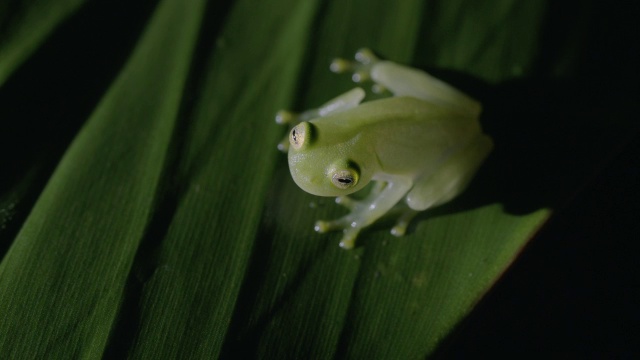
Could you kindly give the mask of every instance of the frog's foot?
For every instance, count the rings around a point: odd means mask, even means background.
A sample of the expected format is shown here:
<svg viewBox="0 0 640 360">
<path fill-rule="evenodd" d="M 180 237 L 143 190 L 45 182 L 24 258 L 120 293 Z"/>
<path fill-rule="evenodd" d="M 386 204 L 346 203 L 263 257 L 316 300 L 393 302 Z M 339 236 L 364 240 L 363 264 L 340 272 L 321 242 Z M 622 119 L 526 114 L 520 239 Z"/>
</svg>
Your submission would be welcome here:
<svg viewBox="0 0 640 360">
<path fill-rule="evenodd" d="M 324 233 L 337 230 L 343 230 L 347 229 L 351 227 L 347 217 L 343 217 L 338 219 L 329 221 L 320 220 L 316 221 L 314 226 L 314 230 L 320 233 Z"/>
<path fill-rule="evenodd" d="M 351 249 L 355 246 L 355 241 L 362 227 L 352 227 L 352 223 L 349 215 L 338 219 L 330 221 L 317 221 L 314 227 L 315 230 L 320 233 L 323 233 L 336 230 L 343 230 L 343 236 L 339 244 L 341 248 L 347 249 Z"/>
<path fill-rule="evenodd" d="M 379 60 L 370 49 L 364 48 L 357 51 L 355 55 L 355 61 L 352 61 L 340 58 L 334 59 L 330 66 L 330 70 L 336 73 L 352 72 L 352 80 L 357 83 L 361 83 L 370 79 L 371 77 L 371 69 Z M 376 84 L 373 89 L 374 92 L 380 92 L 384 90 L 380 85 Z"/>
<path fill-rule="evenodd" d="M 395 225 L 390 231 L 392 235 L 399 237 L 405 235 L 408 225 L 411 221 L 419 212 L 408 207 L 408 209 L 404 210 L 397 220 Z"/>
</svg>

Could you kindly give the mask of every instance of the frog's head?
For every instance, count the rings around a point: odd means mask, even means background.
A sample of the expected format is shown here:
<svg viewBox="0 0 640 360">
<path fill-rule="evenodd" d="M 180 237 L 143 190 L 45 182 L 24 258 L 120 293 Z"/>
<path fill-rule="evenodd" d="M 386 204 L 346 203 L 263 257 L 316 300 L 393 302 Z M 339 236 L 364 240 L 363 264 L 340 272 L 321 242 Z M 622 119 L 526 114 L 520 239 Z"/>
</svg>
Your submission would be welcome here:
<svg viewBox="0 0 640 360">
<path fill-rule="evenodd" d="M 343 144 L 329 144 L 318 141 L 318 130 L 316 125 L 308 122 L 302 122 L 291 130 L 289 138 L 290 146 L 288 155 L 290 171 L 296 184 L 306 192 L 320 196 L 338 196 L 347 195 L 362 189 L 370 180 L 370 175 L 363 174 L 361 166 L 353 159 L 349 157 L 350 149 Z"/>
</svg>

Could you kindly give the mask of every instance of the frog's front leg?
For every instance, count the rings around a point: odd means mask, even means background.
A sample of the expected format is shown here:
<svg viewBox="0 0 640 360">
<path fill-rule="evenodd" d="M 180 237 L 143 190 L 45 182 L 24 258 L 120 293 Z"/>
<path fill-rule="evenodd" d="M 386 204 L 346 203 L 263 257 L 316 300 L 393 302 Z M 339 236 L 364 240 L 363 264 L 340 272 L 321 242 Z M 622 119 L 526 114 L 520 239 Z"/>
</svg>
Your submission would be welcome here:
<svg viewBox="0 0 640 360">
<path fill-rule="evenodd" d="M 356 107 L 365 98 L 365 91 L 361 88 L 357 87 L 329 101 L 323 105 L 317 108 L 307 110 L 300 113 L 295 113 L 285 110 L 278 111 L 275 118 L 276 123 L 283 125 L 288 124 L 290 130 L 301 122 L 306 121 L 325 116 Z M 284 152 L 288 150 L 289 143 L 288 134 L 278 145 L 278 149 Z"/>
<path fill-rule="evenodd" d="M 421 70 L 389 61 L 380 60 L 368 49 L 360 49 L 355 56 L 356 62 L 340 59 L 334 60 L 331 66 L 331 70 L 338 73 L 351 72 L 353 81 L 360 82 L 370 79 L 376 84 L 373 90 L 378 93 L 382 89 L 386 89 L 392 92 L 394 96 L 410 96 L 443 106 L 475 116 L 479 115 L 481 111 L 481 104 L 454 87 L 440 80 Z"/>
<path fill-rule="evenodd" d="M 343 230 L 344 234 L 339 246 L 348 249 L 353 248 L 358 233 L 365 227 L 371 224 L 388 212 L 392 208 L 404 197 L 411 188 L 412 182 L 411 178 L 400 176 L 393 176 L 383 180 L 387 185 L 377 185 L 378 192 L 375 188 L 365 199 L 357 201 L 342 197 L 336 198 L 339 202 L 352 210 L 349 214 L 341 218 L 331 221 L 318 221 L 315 225 L 315 230 L 322 233 L 333 230 Z"/>
<path fill-rule="evenodd" d="M 356 200 L 352 198 L 348 195 L 344 195 L 336 197 L 335 202 L 345 207 L 350 210 L 353 210 L 360 204 L 364 201 L 368 201 L 366 199 L 362 200 Z M 379 196 L 379 195 L 386 186 L 388 184 L 384 181 L 373 181 L 373 185 L 368 195 L 367 194 L 367 199 L 374 199 Z"/>
</svg>

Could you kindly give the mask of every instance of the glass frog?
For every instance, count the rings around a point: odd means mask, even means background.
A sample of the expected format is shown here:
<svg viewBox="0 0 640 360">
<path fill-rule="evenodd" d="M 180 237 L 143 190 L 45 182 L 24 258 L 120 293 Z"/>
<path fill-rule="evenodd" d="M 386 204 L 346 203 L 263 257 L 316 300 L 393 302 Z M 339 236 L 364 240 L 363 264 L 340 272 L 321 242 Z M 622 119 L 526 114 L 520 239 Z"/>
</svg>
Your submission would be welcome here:
<svg viewBox="0 0 640 360">
<path fill-rule="evenodd" d="M 463 191 L 493 147 L 492 139 L 483 133 L 478 119 L 481 112 L 481 104 L 450 85 L 418 69 L 379 59 L 368 48 L 357 51 L 354 62 L 341 59 L 334 60 L 329 68 L 336 73 L 351 72 L 354 82 L 373 80 L 373 90 L 378 92 L 388 90 L 393 96 L 361 103 L 366 92 L 358 86 L 319 107 L 296 114 L 281 110 L 276 116 L 276 123 L 291 125 L 290 135 L 277 146 L 280 150 L 287 151 L 291 175 L 298 186 L 309 193 L 320 196 L 336 196 L 336 202 L 349 209 L 350 213 L 336 220 L 315 222 L 315 230 L 321 233 L 334 230 L 343 230 L 340 246 L 346 249 L 352 249 L 359 232 L 393 209 L 400 209 L 400 214 L 390 233 L 397 236 L 404 235 L 410 221 L 417 213 L 449 201 Z M 360 201 L 347 196 L 365 187 L 371 181 L 375 182 L 369 194 Z"/>
</svg>

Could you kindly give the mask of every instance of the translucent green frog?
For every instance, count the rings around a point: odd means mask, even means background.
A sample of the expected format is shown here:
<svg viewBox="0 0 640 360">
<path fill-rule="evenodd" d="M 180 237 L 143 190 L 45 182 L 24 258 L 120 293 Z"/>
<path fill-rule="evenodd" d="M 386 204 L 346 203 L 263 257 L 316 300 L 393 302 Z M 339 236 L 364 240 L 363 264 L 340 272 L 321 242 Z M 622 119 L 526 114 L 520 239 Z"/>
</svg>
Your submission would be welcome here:
<svg viewBox="0 0 640 360">
<path fill-rule="evenodd" d="M 493 147 L 492 140 L 483 133 L 478 119 L 481 111 L 481 104 L 453 87 L 420 70 L 376 58 L 370 50 L 362 49 L 355 54 L 355 63 L 342 59 L 335 59 L 330 67 L 333 72 L 353 72 L 353 81 L 360 82 L 371 79 L 374 83 L 374 91 L 389 90 L 394 96 L 362 103 L 366 92 L 359 87 L 341 95 L 318 108 L 296 114 L 281 110 L 276 116 L 276 122 L 292 126 L 288 138 L 277 146 L 283 151 L 287 151 L 291 175 L 298 186 L 309 193 L 320 196 L 336 196 L 336 202 L 349 209 L 350 213 L 336 220 L 315 222 L 315 230 L 322 233 L 333 230 L 342 230 L 344 234 L 339 245 L 346 249 L 352 249 L 358 233 L 395 207 L 402 210 L 390 233 L 397 236 L 404 235 L 410 221 L 417 213 L 449 201 L 463 191 Z M 360 201 L 346 196 L 364 188 L 371 181 L 375 182 L 369 194 Z"/>
</svg>

